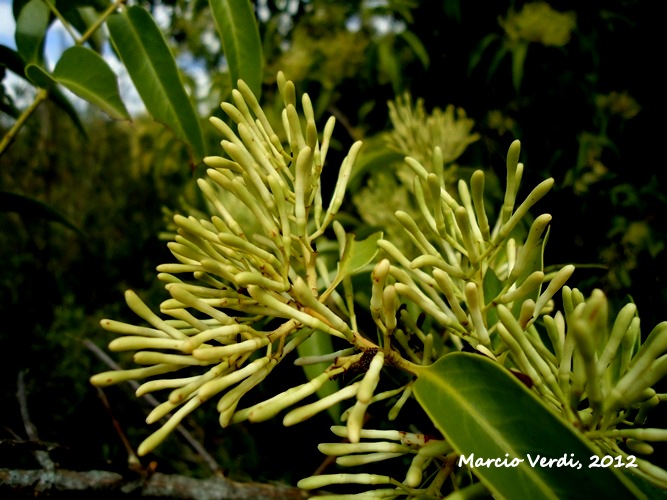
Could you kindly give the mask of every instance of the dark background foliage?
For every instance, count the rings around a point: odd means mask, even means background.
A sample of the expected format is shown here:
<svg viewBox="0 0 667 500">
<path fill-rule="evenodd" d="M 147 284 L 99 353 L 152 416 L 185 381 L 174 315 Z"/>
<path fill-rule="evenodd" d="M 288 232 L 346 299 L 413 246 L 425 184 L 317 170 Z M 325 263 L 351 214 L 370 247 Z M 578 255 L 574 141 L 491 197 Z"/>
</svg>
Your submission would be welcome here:
<svg viewBox="0 0 667 500">
<path fill-rule="evenodd" d="M 390 1 L 386 3 L 264 0 L 256 3 L 266 61 L 264 101 L 270 106 L 275 93 L 275 73 L 281 68 L 301 92 L 309 92 L 321 117 L 332 114 L 338 118 L 332 165 L 342 156 L 353 140 L 370 138 L 389 127 L 386 102 L 405 91 L 423 99 L 428 110 L 453 104 L 466 110 L 481 138 L 458 160 L 462 165 L 493 170 L 502 178 L 506 151 L 513 139 L 521 139 L 526 188 L 552 175 L 556 188 L 538 207 L 554 216 L 546 257 L 547 264 L 587 264 L 575 273 L 572 284 L 587 292 L 602 287 L 615 306 L 631 297 L 637 303 L 645 334 L 665 316 L 665 180 L 659 134 L 664 98 L 658 91 L 661 21 L 656 3 L 627 0 L 552 3 L 555 10 L 576 12 L 577 26 L 569 42 L 560 48 L 529 43 L 518 89 L 513 80 L 511 56 L 500 57 L 505 41 L 499 19 L 528 2 Z M 110 338 L 97 324 L 102 317 L 134 321 L 123 300 L 124 289 L 137 290 L 148 304 L 158 305 L 163 296 L 153 268 L 172 259 L 159 235 L 166 227 L 162 209 L 178 210 L 182 200 L 197 203 L 192 193 L 193 179 L 202 173 L 202 166 L 188 167 L 187 154 L 160 126 L 138 117 L 132 124 L 110 121 L 91 110 L 85 114 L 86 138 L 55 107 L 45 105 L 25 127 L 7 153 L 0 157 L 0 191 L 29 195 L 62 213 L 80 232 L 38 217 L 6 211 L 0 213 L 0 323 L 2 438 L 26 437 L 16 395 L 19 372 L 25 375 L 28 408 L 41 438 L 74 450 L 66 456 L 123 468 L 127 454 L 111 422 L 115 417 L 135 447 L 146 434 L 142 406 L 125 386 L 104 390 L 114 417 L 107 412 L 97 391 L 88 384 L 89 375 L 107 368 L 83 343 L 87 339 L 103 347 Z M 186 424 L 231 475 L 240 479 L 293 481 L 310 474 L 321 459 L 308 424 L 284 430 L 278 422 L 220 430 L 214 412 L 201 412 Z M 140 2 L 151 8 L 169 6 L 170 23 L 165 33 L 175 53 L 190 53 L 214 75 L 210 94 L 227 98 L 230 82 L 219 77 L 223 54 L 194 35 L 210 26 L 204 1 Z M 161 470 L 206 475 L 201 459 L 174 436 L 153 457 Z M 628 97 L 628 108 L 609 110 L 599 99 L 612 93 Z M 406 31 L 418 38 L 426 53 L 414 49 Z M 283 379 L 302 376 L 295 368 L 285 368 Z M 208 149 L 216 155 L 217 138 L 211 133 Z M 382 31 L 374 24 L 380 18 L 393 29 Z M 284 461 L 286 447 L 298 461 Z M 12 121 L 4 115 L 0 125 L 5 130 Z M 286 386 L 264 388 L 270 395 Z M 636 105 L 637 114 L 622 114 Z"/>
</svg>

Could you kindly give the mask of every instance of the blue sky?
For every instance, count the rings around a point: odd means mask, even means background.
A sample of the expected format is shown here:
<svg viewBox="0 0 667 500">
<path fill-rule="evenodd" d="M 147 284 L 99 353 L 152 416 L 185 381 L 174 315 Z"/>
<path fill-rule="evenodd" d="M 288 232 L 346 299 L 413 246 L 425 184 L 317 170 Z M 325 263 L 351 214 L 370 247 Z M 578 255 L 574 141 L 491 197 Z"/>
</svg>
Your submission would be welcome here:
<svg viewBox="0 0 667 500">
<path fill-rule="evenodd" d="M 125 104 L 132 115 L 136 115 L 144 110 L 143 104 L 123 67 L 116 58 L 109 54 L 105 58 L 112 69 L 119 77 L 119 88 Z M 54 22 L 49 30 L 46 40 L 46 63 L 49 70 L 53 68 L 61 53 L 67 48 L 73 44 L 71 37 L 59 22 Z M 16 49 L 14 36 L 15 30 L 15 24 L 12 11 L 11 0 L 0 0 L 0 44 Z M 30 87 L 24 80 L 13 74 L 9 71 L 3 83 L 9 95 L 16 98 L 13 86 Z M 63 89 L 66 94 L 68 94 L 74 105 L 83 105 L 82 101 L 76 96 Z M 16 106 L 23 107 L 29 103 L 18 101 Z M 32 99 L 29 92 L 28 98 Z"/>
<path fill-rule="evenodd" d="M 0 44 L 15 48 L 14 38 L 13 34 L 15 29 L 14 19 L 12 13 L 11 0 L 0 0 Z"/>
<path fill-rule="evenodd" d="M 104 56 L 108 64 L 118 77 L 120 93 L 131 115 L 135 116 L 145 110 L 143 105 L 124 67 L 109 50 Z M 73 44 L 71 37 L 59 22 L 54 22 L 49 29 L 46 40 L 46 63 L 48 69 L 52 69 L 63 51 Z M 0 44 L 16 49 L 14 37 L 15 25 L 12 11 L 11 0 L 0 0 Z M 198 82 L 198 93 L 206 96 L 206 91 L 210 86 L 210 80 L 203 67 L 195 62 L 187 58 L 187 54 L 183 54 L 178 63 L 186 66 L 190 75 Z M 12 86 L 30 87 L 24 80 L 9 72 L 3 83 L 8 94 L 13 97 L 17 96 Z M 158 9 L 152 14 L 159 26 L 169 22 L 169 14 L 165 11 Z M 69 94 L 75 105 L 83 104 L 78 97 Z M 29 102 L 15 102 L 20 107 L 24 107 Z"/>
</svg>

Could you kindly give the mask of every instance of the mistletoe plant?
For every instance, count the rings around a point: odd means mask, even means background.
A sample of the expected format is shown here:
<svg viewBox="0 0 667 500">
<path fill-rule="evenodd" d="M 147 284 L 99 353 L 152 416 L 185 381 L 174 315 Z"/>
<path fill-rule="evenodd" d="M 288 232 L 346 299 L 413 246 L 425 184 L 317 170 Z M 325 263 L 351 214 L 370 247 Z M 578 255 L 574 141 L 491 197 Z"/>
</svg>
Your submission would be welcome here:
<svg viewBox="0 0 667 500">
<path fill-rule="evenodd" d="M 606 297 L 597 289 L 588 297 L 565 285 L 575 267 L 544 268 L 543 256 L 551 215 L 530 218 L 530 210 L 552 188 L 553 179 L 544 180 L 520 202 L 520 183 L 523 171 L 518 140 L 508 148 L 505 199 L 494 222 L 486 208 L 484 171 L 477 171 L 453 193 L 445 186 L 443 152 L 437 147 L 431 152 L 430 171 L 410 156 L 404 160 L 414 175 L 412 194 L 420 214 L 399 210 L 394 214 L 417 250 L 413 256 L 376 233 L 359 242 L 337 219 L 361 143 L 353 144 L 339 169 L 338 180 L 329 203 L 323 201 L 321 176 L 327 157 L 335 121 L 330 117 L 320 135 L 309 96 L 303 95 L 299 106 L 294 85 L 280 73 L 277 80 L 283 103 L 282 130 L 275 131 L 249 87 L 242 80 L 222 108 L 236 128 L 215 117 L 210 121 L 221 134 L 224 156 L 206 156 L 207 176 L 197 182 L 209 205 L 211 217 L 174 216 L 176 234 L 167 245 L 178 262 L 159 265 L 159 276 L 170 296 L 155 314 L 132 290 L 125 293 L 128 306 L 148 324 L 139 326 L 104 319 L 101 327 L 118 335 L 109 345 L 111 351 L 135 351 L 134 360 L 141 367 L 95 374 L 91 380 L 98 387 L 130 380 L 145 380 L 136 392 L 138 396 L 163 390 L 166 399 L 147 417 L 148 424 L 167 420 L 138 447 L 140 456 L 151 452 L 190 413 L 214 398 L 222 428 L 242 421 L 259 422 L 282 415 L 284 426 L 296 425 L 339 404 L 348 405 L 332 431 L 336 441 L 318 446 L 341 467 L 361 467 L 361 472 L 318 475 L 300 480 L 299 487 L 313 491 L 342 484 L 367 485 L 360 494 L 380 498 L 468 498 L 489 492 L 499 497 L 563 498 L 577 492 L 632 498 L 644 495 L 640 488 L 667 488 L 667 472 L 632 454 L 650 454 L 650 442 L 667 440 L 667 430 L 642 428 L 648 411 L 664 398 L 651 387 L 667 372 L 667 322 L 654 327 L 643 344 L 636 307 L 628 303 L 610 325 Z M 284 360 L 306 366 L 325 362 L 326 369 L 264 401 L 244 407 L 242 399 Z M 442 435 L 428 434 L 418 428 L 392 429 L 392 422 L 412 398 Z M 371 464 L 393 459 L 405 465 L 403 475 L 371 473 Z M 306 356 L 304 347 L 313 335 L 331 339 L 329 351 Z M 366 428 L 365 419 L 372 405 L 374 416 L 385 414 L 378 428 Z M 359 293 L 359 281 L 369 275 L 368 294 Z M 336 389 L 321 392 L 333 380 Z"/>
</svg>

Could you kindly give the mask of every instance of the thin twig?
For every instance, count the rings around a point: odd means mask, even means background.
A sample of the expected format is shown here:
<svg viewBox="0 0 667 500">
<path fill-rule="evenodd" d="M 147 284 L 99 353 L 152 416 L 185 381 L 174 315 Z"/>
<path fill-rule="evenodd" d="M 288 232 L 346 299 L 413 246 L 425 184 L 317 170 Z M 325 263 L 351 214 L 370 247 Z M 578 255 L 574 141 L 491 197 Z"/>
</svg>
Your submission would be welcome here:
<svg viewBox="0 0 667 500">
<path fill-rule="evenodd" d="M 201 443 L 197 440 L 192 435 L 181 423 L 175 428 L 184 438 L 188 443 L 210 468 L 212 472 L 219 476 L 224 476 L 222 469 L 215 459 L 209 454 Z M 84 345 L 104 363 L 112 369 L 117 370 L 123 369 L 93 342 L 88 339 L 83 341 Z M 161 403 L 150 394 L 142 396 L 151 406 L 156 407 Z M 137 381 L 128 381 L 134 392 L 139 386 Z"/>
<path fill-rule="evenodd" d="M 43 102 L 48 98 L 48 91 L 45 89 L 39 89 L 32 103 L 25 109 L 12 126 L 10 130 L 6 133 L 0 142 L 0 157 L 13 141 L 21 128 L 38 107 Z"/>
<path fill-rule="evenodd" d="M 100 27 L 106 20 L 109 16 L 115 12 L 119 8 L 127 3 L 127 0 L 117 0 L 106 9 L 86 31 L 80 38 L 76 40 L 77 44 L 81 45 L 87 41 Z"/>
<path fill-rule="evenodd" d="M 127 437 L 120 424 L 114 415 L 110 404 L 104 392 L 101 388 L 97 388 L 99 396 L 112 421 L 112 423 L 122 442 L 128 454 L 128 462 L 131 468 L 134 468 L 140 465 L 140 461 L 135 451 L 131 445 Z"/>
<path fill-rule="evenodd" d="M 26 433 L 29 439 L 36 442 L 39 441 L 37 430 L 31 420 L 28 407 L 25 383 L 25 371 L 20 371 L 18 375 L 17 386 L 17 397 L 21 415 Z M 52 483 L 55 466 L 47 451 L 41 450 L 35 450 L 34 455 L 40 465 L 44 470 L 46 474 L 42 477 L 43 481 L 40 484 L 40 488 L 49 489 Z"/>
</svg>

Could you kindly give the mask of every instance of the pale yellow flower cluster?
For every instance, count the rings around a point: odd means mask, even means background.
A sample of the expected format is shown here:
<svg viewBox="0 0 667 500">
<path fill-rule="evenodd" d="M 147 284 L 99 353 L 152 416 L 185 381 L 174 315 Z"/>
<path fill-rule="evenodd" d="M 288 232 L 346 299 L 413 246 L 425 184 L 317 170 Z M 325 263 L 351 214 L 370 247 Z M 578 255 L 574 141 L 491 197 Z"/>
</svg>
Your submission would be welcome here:
<svg viewBox="0 0 667 500">
<path fill-rule="evenodd" d="M 571 35 L 576 26 L 576 14 L 572 12 L 559 12 L 555 10 L 547 2 L 532 2 L 524 5 L 519 13 L 511 9 L 506 19 L 498 20 L 511 41 L 522 41 L 539 43 L 548 46 L 564 46 L 570 41 Z"/>
<path fill-rule="evenodd" d="M 440 149 L 444 165 L 449 166 L 460 157 L 469 145 L 479 139 L 479 134 L 472 132 L 474 121 L 466 116 L 465 110 L 449 104 L 444 111 L 436 107 L 429 114 L 425 111 L 423 99 L 418 99 L 413 107 L 410 94 L 405 94 L 388 103 L 390 117 L 393 129 L 387 136 L 386 142 L 388 147 L 393 150 L 417 160 L 431 172 L 435 173 L 432 152 L 436 146 Z"/>
</svg>

